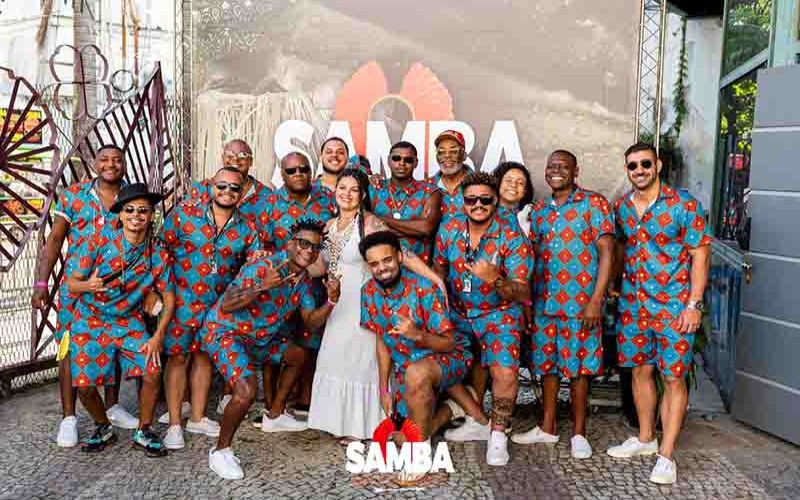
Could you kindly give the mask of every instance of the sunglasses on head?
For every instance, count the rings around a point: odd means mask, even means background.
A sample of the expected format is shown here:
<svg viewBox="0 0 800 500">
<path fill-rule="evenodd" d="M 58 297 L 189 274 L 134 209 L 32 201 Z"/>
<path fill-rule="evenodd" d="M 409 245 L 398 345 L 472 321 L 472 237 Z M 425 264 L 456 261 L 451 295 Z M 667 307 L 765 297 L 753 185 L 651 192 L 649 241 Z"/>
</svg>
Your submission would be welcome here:
<svg viewBox="0 0 800 500">
<path fill-rule="evenodd" d="M 127 205 L 122 208 L 123 213 L 130 214 L 136 213 L 142 215 L 148 214 L 153 211 L 153 207 L 149 206 L 141 206 Z"/>
<path fill-rule="evenodd" d="M 238 193 L 242 191 L 242 186 L 236 183 L 232 183 L 221 181 L 214 184 L 217 189 L 221 191 L 229 190 L 234 193 Z"/>
<path fill-rule="evenodd" d="M 316 252 L 321 250 L 323 245 L 321 244 L 315 244 L 306 239 L 296 237 L 291 239 L 296 242 L 301 249 L 306 250 L 310 249 Z"/>
<path fill-rule="evenodd" d="M 492 206 L 495 202 L 495 198 L 492 196 L 464 196 L 464 203 L 468 206 L 475 206 L 479 201 L 481 205 L 486 206 Z"/>
<path fill-rule="evenodd" d="M 417 159 L 416 157 L 410 156 L 392 155 L 391 160 L 396 163 L 413 164 Z"/>
<path fill-rule="evenodd" d="M 627 164 L 628 171 L 634 171 L 640 166 L 645 169 L 648 170 L 653 167 L 653 161 L 646 159 L 639 162 L 632 161 Z"/>
<path fill-rule="evenodd" d="M 284 169 L 285 173 L 290 176 L 294 175 L 298 172 L 304 175 L 307 175 L 311 173 L 311 167 L 307 165 L 296 167 L 288 167 Z"/>
</svg>

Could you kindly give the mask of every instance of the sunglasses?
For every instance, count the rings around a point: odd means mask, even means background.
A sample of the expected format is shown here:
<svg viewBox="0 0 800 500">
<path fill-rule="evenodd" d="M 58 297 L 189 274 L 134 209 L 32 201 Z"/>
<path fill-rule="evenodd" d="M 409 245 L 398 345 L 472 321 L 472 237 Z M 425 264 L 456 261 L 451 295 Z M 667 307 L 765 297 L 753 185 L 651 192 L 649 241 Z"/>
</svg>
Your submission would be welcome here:
<svg viewBox="0 0 800 500">
<path fill-rule="evenodd" d="M 306 239 L 302 238 L 292 238 L 292 241 L 295 241 L 302 250 L 306 250 L 310 249 L 315 252 L 317 252 L 321 250 L 323 246 L 322 244 L 315 244 Z"/>
<path fill-rule="evenodd" d="M 225 159 L 244 160 L 252 159 L 253 157 L 254 156 L 250 153 L 241 152 L 237 153 L 225 153 L 224 156 Z"/>
<path fill-rule="evenodd" d="M 235 183 L 230 183 L 223 181 L 221 181 L 214 184 L 215 188 L 221 191 L 229 190 L 234 193 L 239 193 L 242 189 L 242 185 Z"/>
<path fill-rule="evenodd" d="M 127 214 L 131 214 L 136 213 L 142 215 L 149 214 L 153 212 L 153 207 L 149 206 L 139 206 L 127 205 L 122 208 L 122 211 Z"/>
<path fill-rule="evenodd" d="M 392 161 L 396 163 L 412 164 L 418 159 L 415 157 L 409 156 L 393 155 L 390 157 Z"/>
<path fill-rule="evenodd" d="M 486 206 L 492 206 L 495 202 L 495 197 L 491 196 L 464 196 L 464 203 L 468 206 L 475 206 L 479 201 L 481 205 Z"/>
<path fill-rule="evenodd" d="M 307 165 L 305 165 L 298 167 L 288 167 L 284 169 L 285 173 L 290 176 L 294 175 L 299 172 L 304 175 L 307 175 L 311 173 L 311 167 Z"/>
<path fill-rule="evenodd" d="M 653 167 L 653 162 L 650 160 L 641 160 L 640 162 L 632 161 L 627 164 L 627 170 L 632 172 L 636 170 L 640 166 L 645 169 L 648 170 Z"/>
</svg>

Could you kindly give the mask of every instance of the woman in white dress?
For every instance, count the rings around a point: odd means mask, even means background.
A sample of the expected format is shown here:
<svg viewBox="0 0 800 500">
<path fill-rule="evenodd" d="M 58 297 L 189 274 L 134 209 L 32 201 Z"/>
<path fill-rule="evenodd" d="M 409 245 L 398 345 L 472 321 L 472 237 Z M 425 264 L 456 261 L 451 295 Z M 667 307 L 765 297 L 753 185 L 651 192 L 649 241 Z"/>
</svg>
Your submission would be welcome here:
<svg viewBox="0 0 800 500">
<path fill-rule="evenodd" d="M 342 294 L 327 322 L 317 360 L 308 420 L 309 427 L 327 432 L 342 438 L 341 443 L 370 438 L 375 428 L 385 417 L 380 405 L 375 335 L 360 326 L 361 287 L 371 276 L 358 250 L 359 242 L 363 236 L 388 228 L 383 222 L 369 211 L 368 178 L 361 170 L 347 168 L 341 173 L 336 185 L 335 194 L 339 215 L 327 223 L 327 235 L 320 260 L 308 271 L 313 275 L 321 276 L 327 273 L 340 277 Z M 404 265 L 418 274 L 422 274 L 444 289 L 441 279 L 414 254 L 407 251 Z"/>
</svg>

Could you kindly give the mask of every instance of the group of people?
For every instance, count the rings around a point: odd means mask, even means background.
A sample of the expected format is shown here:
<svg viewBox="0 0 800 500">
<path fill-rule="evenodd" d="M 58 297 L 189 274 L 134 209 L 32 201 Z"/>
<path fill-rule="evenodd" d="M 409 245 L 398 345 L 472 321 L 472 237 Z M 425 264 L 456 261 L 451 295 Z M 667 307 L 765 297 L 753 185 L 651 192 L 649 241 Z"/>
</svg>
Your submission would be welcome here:
<svg viewBox="0 0 800 500">
<path fill-rule="evenodd" d="M 67 240 L 64 276 L 58 295 L 59 376 L 63 413 L 56 442 L 63 447 L 78 445 L 75 405 L 77 395 L 97 425 L 81 449 L 97 453 L 117 439 L 112 426 L 134 429 L 133 442 L 152 457 L 185 447 L 184 431 L 217 439 L 209 454 L 209 467 L 226 480 L 245 475 L 232 449 L 233 437 L 255 402 L 261 373 L 265 405 L 253 424 L 268 433 L 319 429 L 347 442 L 368 439 L 386 415 L 410 418 L 426 441 L 454 419 L 464 422 L 443 432 L 447 441 L 487 441 L 486 464 L 503 467 L 510 460 L 508 440 L 521 445 L 558 442 L 557 395 L 561 377 L 570 378 L 574 422 L 570 452 L 578 460 L 592 456 L 586 425 L 590 378 L 604 369 L 601 324 L 606 296 L 619 295 L 618 364 L 633 369 L 633 388 L 640 434 L 607 451 L 614 458 L 659 454 L 650 480 L 667 485 L 677 480 L 673 453 L 688 403 L 685 376 L 691 363 L 694 334 L 701 320 L 711 241 L 699 201 L 658 179 L 662 166 L 652 145 L 637 142 L 625 152 L 625 171 L 633 189 L 612 205 L 601 195 L 578 186 L 579 162 L 571 152 L 559 149 L 548 157 L 543 176 L 553 192 L 534 203 L 530 169 L 517 162 L 503 162 L 493 173 L 475 172 L 467 165 L 464 136 L 450 129 L 434 140 L 440 171 L 431 180 L 415 180 L 418 150 L 409 142 L 394 143 L 387 157 L 390 178 L 370 173 L 368 164 L 352 159 L 344 140 L 329 137 L 321 147 L 322 173 L 315 179 L 308 157 L 292 152 L 280 161 L 281 188 L 263 184 L 250 175 L 253 153 L 242 139 L 225 144 L 221 167 L 212 178 L 193 184 L 187 198 L 177 203 L 154 234 L 154 214 L 163 197 L 141 184 L 125 184 L 124 152 L 112 144 L 98 148 L 94 178 L 73 184 L 61 194 L 53 213 L 54 225 L 38 263 L 32 303 L 40 309 L 50 301 L 48 280 Z M 524 433 L 511 430 L 520 365 L 543 377 L 543 422 Z M 141 377 L 138 419 L 118 405 L 120 377 Z M 207 418 L 206 410 L 214 368 L 224 380 L 225 394 L 216 406 L 222 422 Z M 167 432 L 161 437 L 152 426 L 159 396 L 163 358 Z M 655 435 L 656 369 L 665 383 L 660 407 L 663 433 L 660 445 Z M 488 414 L 482 405 L 487 391 L 492 395 Z"/>
</svg>

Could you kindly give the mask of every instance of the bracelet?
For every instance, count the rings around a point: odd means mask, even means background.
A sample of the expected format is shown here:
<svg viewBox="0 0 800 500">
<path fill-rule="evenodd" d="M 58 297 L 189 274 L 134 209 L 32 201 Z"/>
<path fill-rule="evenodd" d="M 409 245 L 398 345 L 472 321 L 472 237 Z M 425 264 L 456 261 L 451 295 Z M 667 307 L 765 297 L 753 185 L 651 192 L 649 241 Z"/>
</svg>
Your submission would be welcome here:
<svg viewBox="0 0 800 500">
<path fill-rule="evenodd" d="M 34 283 L 33 287 L 36 288 L 40 288 L 47 289 L 48 287 L 48 282 L 46 281 L 38 281 Z"/>
<path fill-rule="evenodd" d="M 337 302 L 332 301 L 329 299 L 327 299 L 327 305 L 332 306 L 330 307 L 335 307 L 337 304 Z"/>
<path fill-rule="evenodd" d="M 388 395 L 391 396 L 391 392 L 389 390 L 385 389 L 380 389 L 380 396 Z"/>
</svg>

